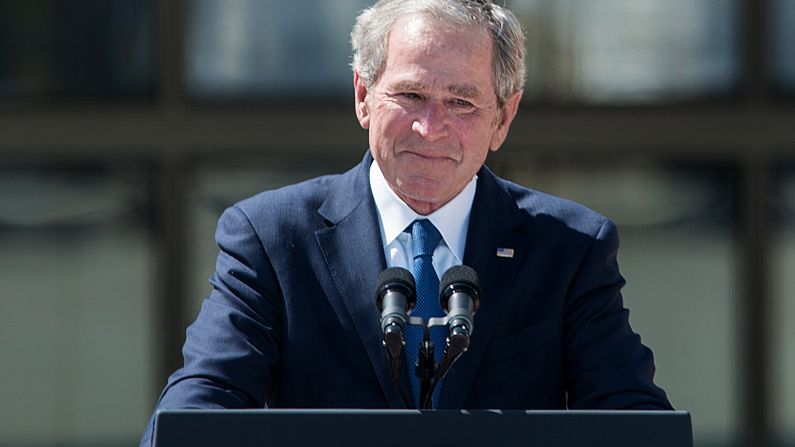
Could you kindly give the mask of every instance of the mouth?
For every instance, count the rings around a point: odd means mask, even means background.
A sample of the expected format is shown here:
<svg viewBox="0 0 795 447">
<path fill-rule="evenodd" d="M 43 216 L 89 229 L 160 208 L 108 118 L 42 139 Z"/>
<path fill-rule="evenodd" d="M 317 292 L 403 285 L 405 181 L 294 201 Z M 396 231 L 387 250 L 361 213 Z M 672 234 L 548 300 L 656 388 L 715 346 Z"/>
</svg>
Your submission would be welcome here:
<svg viewBox="0 0 795 447">
<path fill-rule="evenodd" d="M 457 160 L 453 157 L 437 150 L 426 151 L 406 150 L 401 153 L 402 156 L 407 156 L 421 160 L 419 161 L 432 162 L 457 162 Z"/>
</svg>

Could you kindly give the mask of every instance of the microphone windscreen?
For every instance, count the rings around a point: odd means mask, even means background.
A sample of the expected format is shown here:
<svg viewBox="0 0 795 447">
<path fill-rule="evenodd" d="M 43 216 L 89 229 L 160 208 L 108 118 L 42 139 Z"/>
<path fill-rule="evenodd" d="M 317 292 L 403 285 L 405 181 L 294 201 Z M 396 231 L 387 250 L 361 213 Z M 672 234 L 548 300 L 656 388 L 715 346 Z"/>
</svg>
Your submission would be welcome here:
<svg viewBox="0 0 795 447">
<path fill-rule="evenodd" d="M 454 284 L 464 284 L 474 289 L 476 293 L 480 293 L 480 288 L 478 276 L 474 269 L 465 265 L 460 265 L 458 266 L 453 266 L 444 273 L 440 281 L 440 286 L 439 290 L 441 295 L 446 288 Z"/>
<path fill-rule="evenodd" d="M 377 280 L 376 294 L 380 294 L 382 289 L 387 286 L 396 285 L 405 287 L 412 291 L 416 290 L 415 281 L 411 272 L 404 268 L 398 267 L 391 267 L 381 272 Z"/>
</svg>

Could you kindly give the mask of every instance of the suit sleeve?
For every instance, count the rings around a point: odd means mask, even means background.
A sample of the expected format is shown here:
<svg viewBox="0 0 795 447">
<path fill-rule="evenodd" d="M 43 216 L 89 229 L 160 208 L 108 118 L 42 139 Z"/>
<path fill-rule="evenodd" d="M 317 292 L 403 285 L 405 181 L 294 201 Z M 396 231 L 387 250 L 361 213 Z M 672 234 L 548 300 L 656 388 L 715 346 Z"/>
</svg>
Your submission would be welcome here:
<svg viewBox="0 0 795 447">
<path fill-rule="evenodd" d="M 280 292 L 273 269 L 261 242 L 246 215 L 239 208 L 233 207 L 226 210 L 220 218 L 216 234 L 216 240 L 220 250 L 214 274 L 211 279 L 212 292 L 204 301 L 196 321 L 188 328 L 183 348 L 184 366 L 170 377 L 157 405 L 157 409 L 217 408 L 267 408 L 269 398 L 276 388 L 275 376 L 280 355 L 279 351 L 283 305 Z M 150 445 L 153 426 L 151 420 L 140 445 Z"/>
<path fill-rule="evenodd" d="M 566 346 L 566 370 L 567 406 L 572 409 L 635 409 L 668 410 L 672 408 L 663 390 L 652 383 L 655 369 L 652 351 L 642 344 L 640 338 L 629 326 L 629 311 L 624 308 L 620 291 L 625 282 L 619 271 L 617 262 L 618 240 L 617 230 L 612 222 L 605 220 L 581 265 L 568 292 L 564 320 L 564 335 Z"/>
</svg>

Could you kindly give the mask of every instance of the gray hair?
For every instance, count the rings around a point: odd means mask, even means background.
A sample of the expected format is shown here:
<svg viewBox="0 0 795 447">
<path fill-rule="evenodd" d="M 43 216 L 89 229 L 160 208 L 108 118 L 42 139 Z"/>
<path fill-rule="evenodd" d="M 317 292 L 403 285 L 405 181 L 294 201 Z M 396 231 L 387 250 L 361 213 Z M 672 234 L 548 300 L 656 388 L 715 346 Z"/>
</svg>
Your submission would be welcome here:
<svg viewBox="0 0 795 447">
<path fill-rule="evenodd" d="M 364 10 L 356 19 L 351 35 L 353 54 L 352 66 L 368 88 L 375 84 L 382 73 L 386 57 L 386 49 L 390 30 L 396 21 L 405 15 L 426 13 L 453 25 L 464 27 L 486 26 L 493 40 L 493 79 L 499 107 L 503 106 L 510 95 L 523 88 L 525 80 L 525 38 L 520 22 L 511 11 L 488 0 L 380 0 L 373 6 Z"/>
</svg>

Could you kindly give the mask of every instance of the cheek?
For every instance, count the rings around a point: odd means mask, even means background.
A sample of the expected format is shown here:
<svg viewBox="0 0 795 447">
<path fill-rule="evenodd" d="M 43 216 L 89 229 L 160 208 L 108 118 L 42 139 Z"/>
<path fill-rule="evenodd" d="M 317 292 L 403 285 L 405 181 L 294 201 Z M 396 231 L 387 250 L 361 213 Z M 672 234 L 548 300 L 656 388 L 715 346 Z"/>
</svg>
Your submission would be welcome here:
<svg viewBox="0 0 795 447">
<path fill-rule="evenodd" d="M 482 123 L 479 125 L 475 123 L 468 122 L 461 125 L 457 134 L 460 142 L 465 151 L 465 156 L 471 159 L 480 160 L 484 159 L 488 153 L 495 134 L 495 129 L 491 126 L 486 127 Z"/>
<path fill-rule="evenodd" d="M 382 143 L 393 144 L 397 141 L 405 138 L 412 133 L 411 128 L 412 119 L 408 114 L 398 111 L 391 111 L 390 113 L 380 114 L 377 121 L 371 119 L 370 138 Z"/>
<path fill-rule="evenodd" d="M 486 141 L 490 141 L 492 136 L 496 132 L 497 126 L 491 116 L 483 115 L 469 115 L 460 117 L 454 121 L 456 128 L 461 139 L 473 143 Z"/>
</svg>

